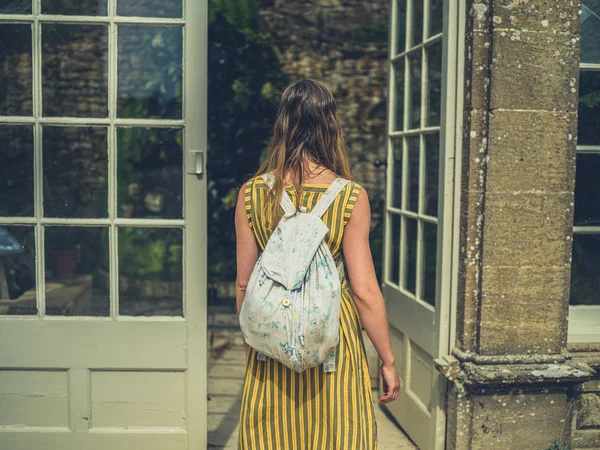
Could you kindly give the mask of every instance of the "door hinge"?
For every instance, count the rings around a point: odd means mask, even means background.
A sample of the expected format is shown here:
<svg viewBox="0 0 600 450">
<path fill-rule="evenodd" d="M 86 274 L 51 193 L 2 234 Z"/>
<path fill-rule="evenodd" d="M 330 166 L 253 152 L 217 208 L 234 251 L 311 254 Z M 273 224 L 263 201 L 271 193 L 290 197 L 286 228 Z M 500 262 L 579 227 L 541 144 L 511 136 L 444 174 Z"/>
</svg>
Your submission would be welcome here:
<svg viewBox="0 0 600 450">
<path fill-rule="evenodd" d="M 204 150 L 193 150 L 188 152 L 187 153 L 187 165 L 186 174 L 192 174 L 196 175 L 201 178 L 204 174 Z"/>
</svg>

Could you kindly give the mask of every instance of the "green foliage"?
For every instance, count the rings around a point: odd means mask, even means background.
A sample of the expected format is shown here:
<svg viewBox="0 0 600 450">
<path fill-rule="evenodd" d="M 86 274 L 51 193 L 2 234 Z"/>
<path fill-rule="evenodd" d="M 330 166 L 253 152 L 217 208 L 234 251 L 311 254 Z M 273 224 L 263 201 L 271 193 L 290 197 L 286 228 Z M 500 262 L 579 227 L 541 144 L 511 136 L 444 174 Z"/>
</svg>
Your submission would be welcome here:
<svg viewBox="0 0 600 450">
<path fill-rule="evenodd" d="M 267 146 L 281 90 L 287 82 L 274 46 L 259 30 L 259 14 L 254 0 L 214 0 L 209 3 L 208 94 L 208 155 L 207 159 L 208 187 L 208 241 L 209 277 L 211 281 L 232 281 L 235 276 L 235 252 L 234 213 L 240 185 L 258 168 L 260 158 Z"/>
<path fill-rule="evenodd" d="M 595 92 L 590 92 L 580 97 L 579 102 L 580 104 L 589 108 L 595 108 L 600 106 L 600 91 L 593 91 Z"/>
</svg>

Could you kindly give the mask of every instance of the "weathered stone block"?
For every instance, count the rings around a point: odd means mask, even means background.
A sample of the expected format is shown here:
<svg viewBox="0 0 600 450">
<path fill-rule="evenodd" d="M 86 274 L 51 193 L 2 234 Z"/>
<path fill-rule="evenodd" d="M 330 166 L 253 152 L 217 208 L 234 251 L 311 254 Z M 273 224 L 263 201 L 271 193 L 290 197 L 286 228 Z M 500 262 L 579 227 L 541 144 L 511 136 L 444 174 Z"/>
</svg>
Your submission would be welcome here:
<svg viewBox="0 0 600 450">
<path fill-rule="evenodd" d="M 579 17 L 580 1 L 574 1 L 542 2 L 537 1 L 521 0 L 495 0 L 494 5 L 492 21 L 495 28 L 502 29 L 512 29 L 541 31 L 555 33 L 575 33 L 579 28 Z"/>
<path fill-rule="evenodd" d="M 596 428 L 600 429 L 600 393 L 583 393 L 578 400 L 579 404 L 577 415 L 577 429 L 588 428 Z"/>
<path fill-rule="evenodd" d="M 550 267 L 542 266 L 483 267 L 482 296 L 479 335 L 479 354 L 526 354 L 530 353 L 553 354 L 559 353 L 566 347 L 567 329 L 567 314 L 568 294 L 567 289 L 570 272 L 567 265 Z"/>
<path fill-rule="evenodd" d="M 470 449 L 476 450 L 505 449 L 546 449 L 557 440 L 568 441 L 569 426 L 564 424 L 569 415 L 569 400 L 565 389 L 559 390 L 516 390 L 503 393 L 483 393 L 474 396 L 472 442 Z"/>
<path fill-rule="evenodd" d="M 577 111 L 578 100 L 577 96 L 579 45 L 574 35 L 556 35 L 549 33 L 509 30 L 495 30 L 493 34 L 493 52 L 491 83 L 491 99 L 490 108 L 495 109 L 507 109 Z"/>
<path fill-rule="evenodd" d="M 471 80 L 472 86 L 468 86 L 467 92 L 471 94 L 471 108 L 478 110 L 487 110 L 489 101 L 490 78 L 489 67 L 489 62 L 491 50 L 491 34 L 483 30 L 474 30 L 472 39 L 473 43 L 472 53 L 472 57 L 470 61 L 470 66 L 467 70 L 471 71 Z"/>
<path fill-rule="evenodd" d="M 570 192 L 562 193 L 533 192 L 497 193 L 488 191 L 485 204 L 483 264 L 490 266 L 564 266 L 568 259 L 567 251 L 571 237 L 570 219 L 572 214 L 569 204 L 571 197 Z"/>
<path fill-rule="evenodd" d="M 489 144 L 486 187 L 495 192 L 538 191 L 553 192 L 562 192 L 572 190 L 574 185 L 575 161 L 575 141 L 577 118 L 576 113 L 562 113 L 539 111 L 506 111 L 494 111 L 490 118 Z"/>
</svg>

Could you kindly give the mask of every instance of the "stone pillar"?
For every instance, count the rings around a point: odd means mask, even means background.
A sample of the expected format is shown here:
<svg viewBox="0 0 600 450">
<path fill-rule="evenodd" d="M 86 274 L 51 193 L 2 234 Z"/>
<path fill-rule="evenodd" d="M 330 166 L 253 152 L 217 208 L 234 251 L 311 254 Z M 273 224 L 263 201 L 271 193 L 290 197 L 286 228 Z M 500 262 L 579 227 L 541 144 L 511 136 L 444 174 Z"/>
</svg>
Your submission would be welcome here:
<svg viewBox="0 0 600 450">
<path fill-rule="evenodd" d="M 553 1 L 529 0 L 467 0 L 464 121 L 462 159 L 461 213 L 457 331 L 453 356 L 437 362 L 441 372 L 451 380 L 448 398 L 447 449 L 545 449 L 556 442 L 569 443 L 572 418 L 571 405 L 578 386 L 594 372 L 586 363 L 574 362 L 566 350 L 572 234 L 575 161 L 577 123 L 580 2 L 576 0 Z"/>
</svg>

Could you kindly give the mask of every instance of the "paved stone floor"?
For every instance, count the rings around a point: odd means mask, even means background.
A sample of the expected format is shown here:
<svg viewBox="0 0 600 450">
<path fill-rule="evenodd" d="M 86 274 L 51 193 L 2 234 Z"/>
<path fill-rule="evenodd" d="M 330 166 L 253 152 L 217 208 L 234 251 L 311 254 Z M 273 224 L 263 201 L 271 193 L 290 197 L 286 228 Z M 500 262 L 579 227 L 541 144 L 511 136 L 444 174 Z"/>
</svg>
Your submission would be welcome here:
<svg viewBox="0 0 600 450">
<path fill-rule="evenodd" d="M 239 331 L 216 330 L 211 333 L 211 344 L 208 371 L 209 412 L 208 419 L 208 449 L 236 450 L 237 443 L 238 423 L 243 375 L 245 366 L 244 354 Z M 397 425 L 376 404 L 376 415 L 378 427 L 379 450 L 407 450 L 416 448 Z"/>
</svg>

